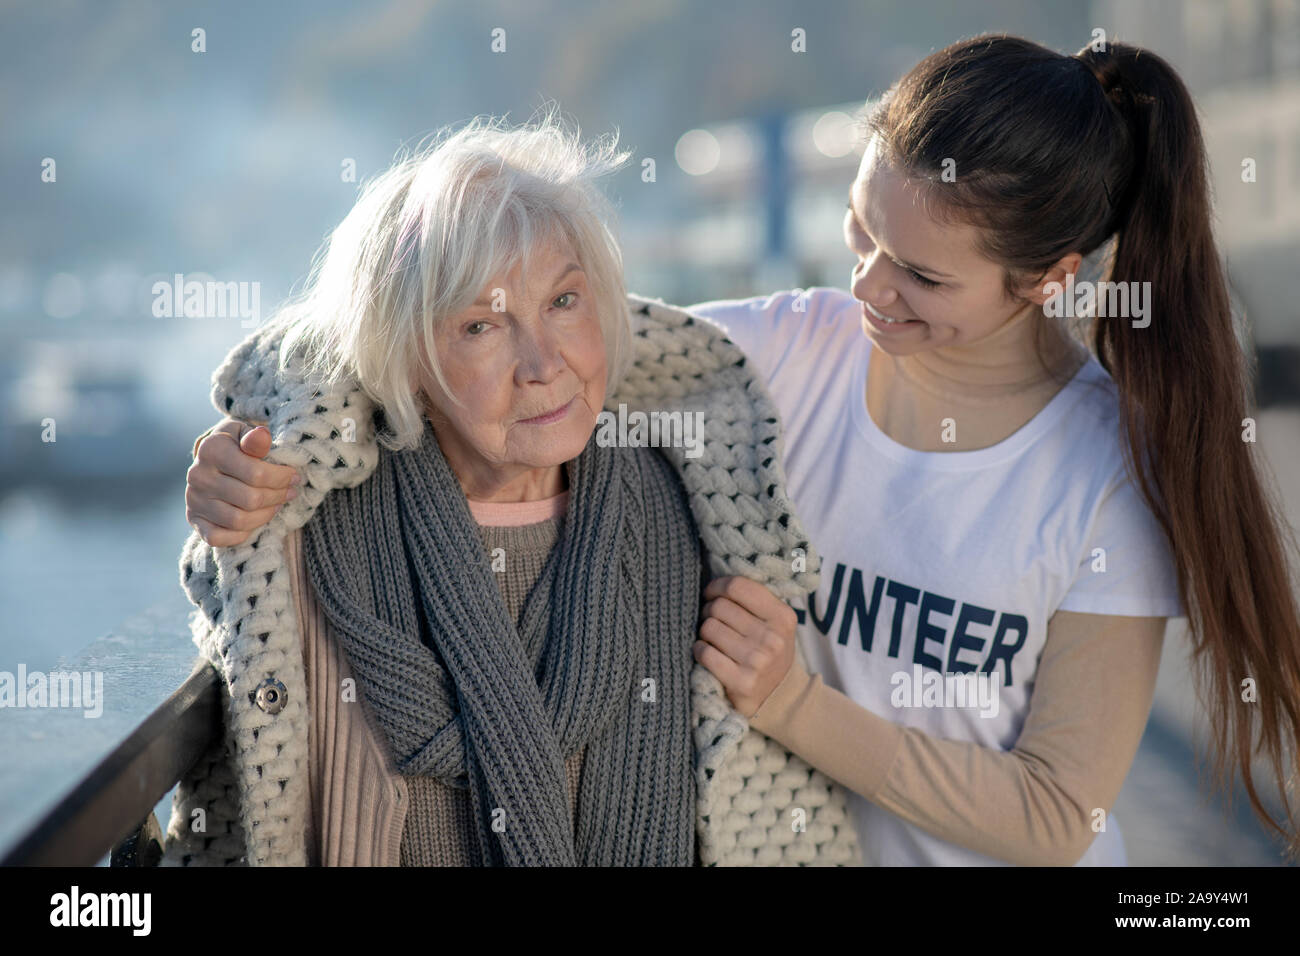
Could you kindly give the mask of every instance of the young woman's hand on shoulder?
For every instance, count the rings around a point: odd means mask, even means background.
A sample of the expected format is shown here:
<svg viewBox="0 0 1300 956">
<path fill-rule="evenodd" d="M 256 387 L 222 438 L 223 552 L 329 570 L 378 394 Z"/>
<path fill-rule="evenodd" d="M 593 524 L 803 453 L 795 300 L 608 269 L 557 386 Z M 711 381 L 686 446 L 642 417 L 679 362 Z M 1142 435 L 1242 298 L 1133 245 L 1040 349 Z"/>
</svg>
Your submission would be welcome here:
<svg viewBox="0 0 1300 956">
<path fill-rule="evenodd" d="M 762 584 L 733 575 L 712 580 L 702 593 L 708 602 L 703 606 L 699 640 L 694 644 L 694 656 L 722 683 L 733 706 L 747 718 L 752 717 L 785 677 L 794 662 L 797 619 L 794 610 Z"/>
<path fill-rule="evenodd" d="M 193 463 L 187 471 L 186 500 L 186 521 L 213 547 L 228 547 L 241 544 L 272 518 L 280 506 L 297 495 L 298 475 L 294 468 L 263 461 L 273 445 L 268 427 L 225 418 L 195 443 Z"/>
</svg>

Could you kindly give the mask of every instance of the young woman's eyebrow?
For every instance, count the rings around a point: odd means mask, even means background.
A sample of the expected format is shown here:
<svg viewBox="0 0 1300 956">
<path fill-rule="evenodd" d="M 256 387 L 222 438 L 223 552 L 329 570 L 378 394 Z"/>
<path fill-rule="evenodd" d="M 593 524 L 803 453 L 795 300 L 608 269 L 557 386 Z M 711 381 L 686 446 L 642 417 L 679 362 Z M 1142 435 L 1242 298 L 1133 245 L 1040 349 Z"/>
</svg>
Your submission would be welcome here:
<svg viewBox="0 0 1300 956">
<path fill-rule="evenodd" d="M 911 269 L 917 272 L 950 279 L 955 277 L 936 270 L 919 265 L 911 264 L 892 255 L 888 255 L 895 263 L 905 268 Z M 865 235 L 871 235 L 863 225 L 853 204 L 853 196 L 852 189 L 850 189 L 848 207 L 852 215 L 854 222 Z"/>
</svg>

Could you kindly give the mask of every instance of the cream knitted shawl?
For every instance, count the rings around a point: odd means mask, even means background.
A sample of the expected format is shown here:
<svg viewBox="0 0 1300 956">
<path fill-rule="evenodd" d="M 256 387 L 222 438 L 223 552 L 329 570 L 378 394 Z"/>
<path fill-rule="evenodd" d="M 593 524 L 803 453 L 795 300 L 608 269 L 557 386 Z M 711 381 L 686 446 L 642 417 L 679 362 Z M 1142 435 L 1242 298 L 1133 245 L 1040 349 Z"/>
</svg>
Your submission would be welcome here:
<svg viewBox="0 0 1300 956">
<path fill-rule="evenodd" d="M 239 343 L 213 375 L 212 402 L 223 415 L 268 424 L 274 443 L 266 460 L 295 467 L 304 478 L 299 495 L 243 545 L 213 549 L 194 531 L 186 541 L 180 560 L 182 586 L 197 608 L 190 616 L 193 641 L 226 683 L 225 736 L 183 777 L 175 794 L 162 865 L 305 865 L 307 818 L 307 719 L 304 664 L 284 554 L 286 535 L 306 523 L 329 489 L 356 486 L 372 474 L 378 459 L 371 399 L 355 386 L 322 391 L 307 381 L 296 364 L 282 373 L 277 368 L 284 326 L 273 318 Z M 683 481 L 713 575 L 742 575 L 764 584 L 786 601 L 817 589 L 819 558 L 803 532 L 786 494 L 779 420 L 774 403 L 740 351 L 716 326 L 662 302 L 629 295 L 636 358 L 606 407 L 647 411 L 703 411 L 705 434 L 701 456 L 687 459 L 684 448 L 660 448 Z M 730 704 L 720 683 L 697 663 L 691 676 L 698 851 L 704 865 L 856 865 L 862 860 L 841 787 L 756 730 Z M 282 695 L 269 707 L 268 688 Z"/>
</svg>

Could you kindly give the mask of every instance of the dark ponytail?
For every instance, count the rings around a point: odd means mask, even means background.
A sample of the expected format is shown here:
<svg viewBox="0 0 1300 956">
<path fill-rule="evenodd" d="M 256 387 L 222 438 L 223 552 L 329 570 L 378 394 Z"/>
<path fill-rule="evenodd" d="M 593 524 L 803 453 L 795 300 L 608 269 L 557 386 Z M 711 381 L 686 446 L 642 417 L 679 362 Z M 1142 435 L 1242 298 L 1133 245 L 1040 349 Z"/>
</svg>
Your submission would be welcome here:
<svg viewBox="0 0 1300 956">
<path fill-rule="evenodd" d="M 1284 549 L 1284 520 L 1260 481 L 1254 443 L 1241 440 L 1248 401 L 1249 374 L 1234 330 L 1226 278 L 1212 235 L 1208 164 L 1193 103 L 1183 83 L 1165 60 L 1137 47 L 1112 43 L 1104 53 L 1086 48 L 1075 55 L 1090 68 L 1123 121 L 1134 163 L 1124 186 L 1111 279 L 1118 282 L 1150 280 L 1156 316 L 1147 328 L 1133 328 L 1129 321 L 1094 321 L 1093 349 L 1119 386 L 1131 459 L 1147 452 L 1152 465 L 1139 476 L 1148 502 L 1165 501 L 1158 515 L 1180 560 L 1180 585 L 1193 622 L 1196 685 L 1211 706 L 1216 781 L 1226 788 L 1225 761 L 1233 753 L 1255 812 L 1281 830 L 1263 809 L 1250 772 L 1256 736 L 1282 782 L 1292 777 L 1300 715 L 1300 634 Z M 1243 703 L 1241 682 L 1254 678 L 1258 702 Z M 1294 853 L 1294 814 L 1285 800 Z"/>
<path fill-rule="evenodd" d="M 1067 57 L 1020 38 L 997 35 L 962 41 L 927 57 L 893 87 L 866 119 L 892 161 L 925 185 L 933 209 L 980 227 L 983 254 L 1005 266 L 1007 292 L 1039 279 L 1068 251 L 1087 255 L 1115 236 L 1109 281 L 1150 283 L 1148 322 L 1138 328 L 1127 318 L 1094 317 L 1086 334 L 1093 350 L 1119 387 L 1126 465 L 1170 542 L 1193 647 L 1196 686 L 1210 713 L 1216 785 L 1230 793 L 1229 765 L 1240 773 L 1254 811 L 1285 838 L 1290 854 L 1300 853 L 1293 792 L 1300 739 L 1300 620 L 1288 567 L 1288 527 L 1264 485 L 1254 443 L 1242 441 L 1250 375 L 1232 320 L 1226 277 L 1213 237 L 1207 159 L 1193 101 L 1169 63 L 1147 50 L 1116 42 Z M 1250 764 L 1259 750 L 1267 757 L 1280 785 L 1284 819 L 1274 820 L 1260 799 Z M 941 182 L 944 159 L 956 161 L 956 181 Z M 1243 701 L 1246 679 L 1254 680 L 1256 700 Z"/>
</svg>

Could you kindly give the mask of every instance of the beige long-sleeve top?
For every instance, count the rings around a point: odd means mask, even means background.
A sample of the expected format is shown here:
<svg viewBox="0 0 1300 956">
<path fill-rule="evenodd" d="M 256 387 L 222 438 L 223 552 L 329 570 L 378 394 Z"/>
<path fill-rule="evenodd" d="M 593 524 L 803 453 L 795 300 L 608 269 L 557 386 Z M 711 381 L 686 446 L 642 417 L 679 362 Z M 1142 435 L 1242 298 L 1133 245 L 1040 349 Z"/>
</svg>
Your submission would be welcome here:
<svg viewBox="0 0 1300 956">
<path fill-rule="evenodd" d="M 781 742 L 815 767 L 882 808 L 943 839 L 987 855 L 1020 865 L 1072 865 L 1091 845 L 1099 810 L 1108 814 L 1133 761 L 1150 712 L 1166 619 L 1057 612 L 1050 620 L 1026 720 L 1012 750 L 1002 751 L 969 742 L 942 739 L 879 717 L 804 670 L 797 662 L 751 719 L 751 726 Z M 883 429 L 898 442 L 918 449 L 962 451 L 994 444 L 1021 428 L 1061 387 L 1047 378 L 1017 391 L 963 399 L 913 358 L 881 360 L 872 364 L 867 405 Z M 956 414 L 967 424 L 962 445 L 938 445 L 931 423 Z M 995 371 L 1011 379 L 1018 370 L 1009 360 Z M 974 373 L 955 367 L 943 369 L 955 378 Z"/>
<path fill-rule="evenodd" d="M 782 743 L 824 773 L 883 808 L 941 838 L 1008 862 L 1024 865 L 1070 865 L 1077 861 L 1092 841 L 1097 808 L 1109 812 L 1136 753 L 1151 706 L 1162 641 L 1163 619 L 1106 617 L 1111 629 L 1094 627 L 1098 616 L 1060 612 L 1051 621 L 1026 722 L 1013 749 L 1004 752 L 973 743 L 941 739 L 876 716 L 796 663 L 751 719 L 751 726 Z"/>
</svg>

